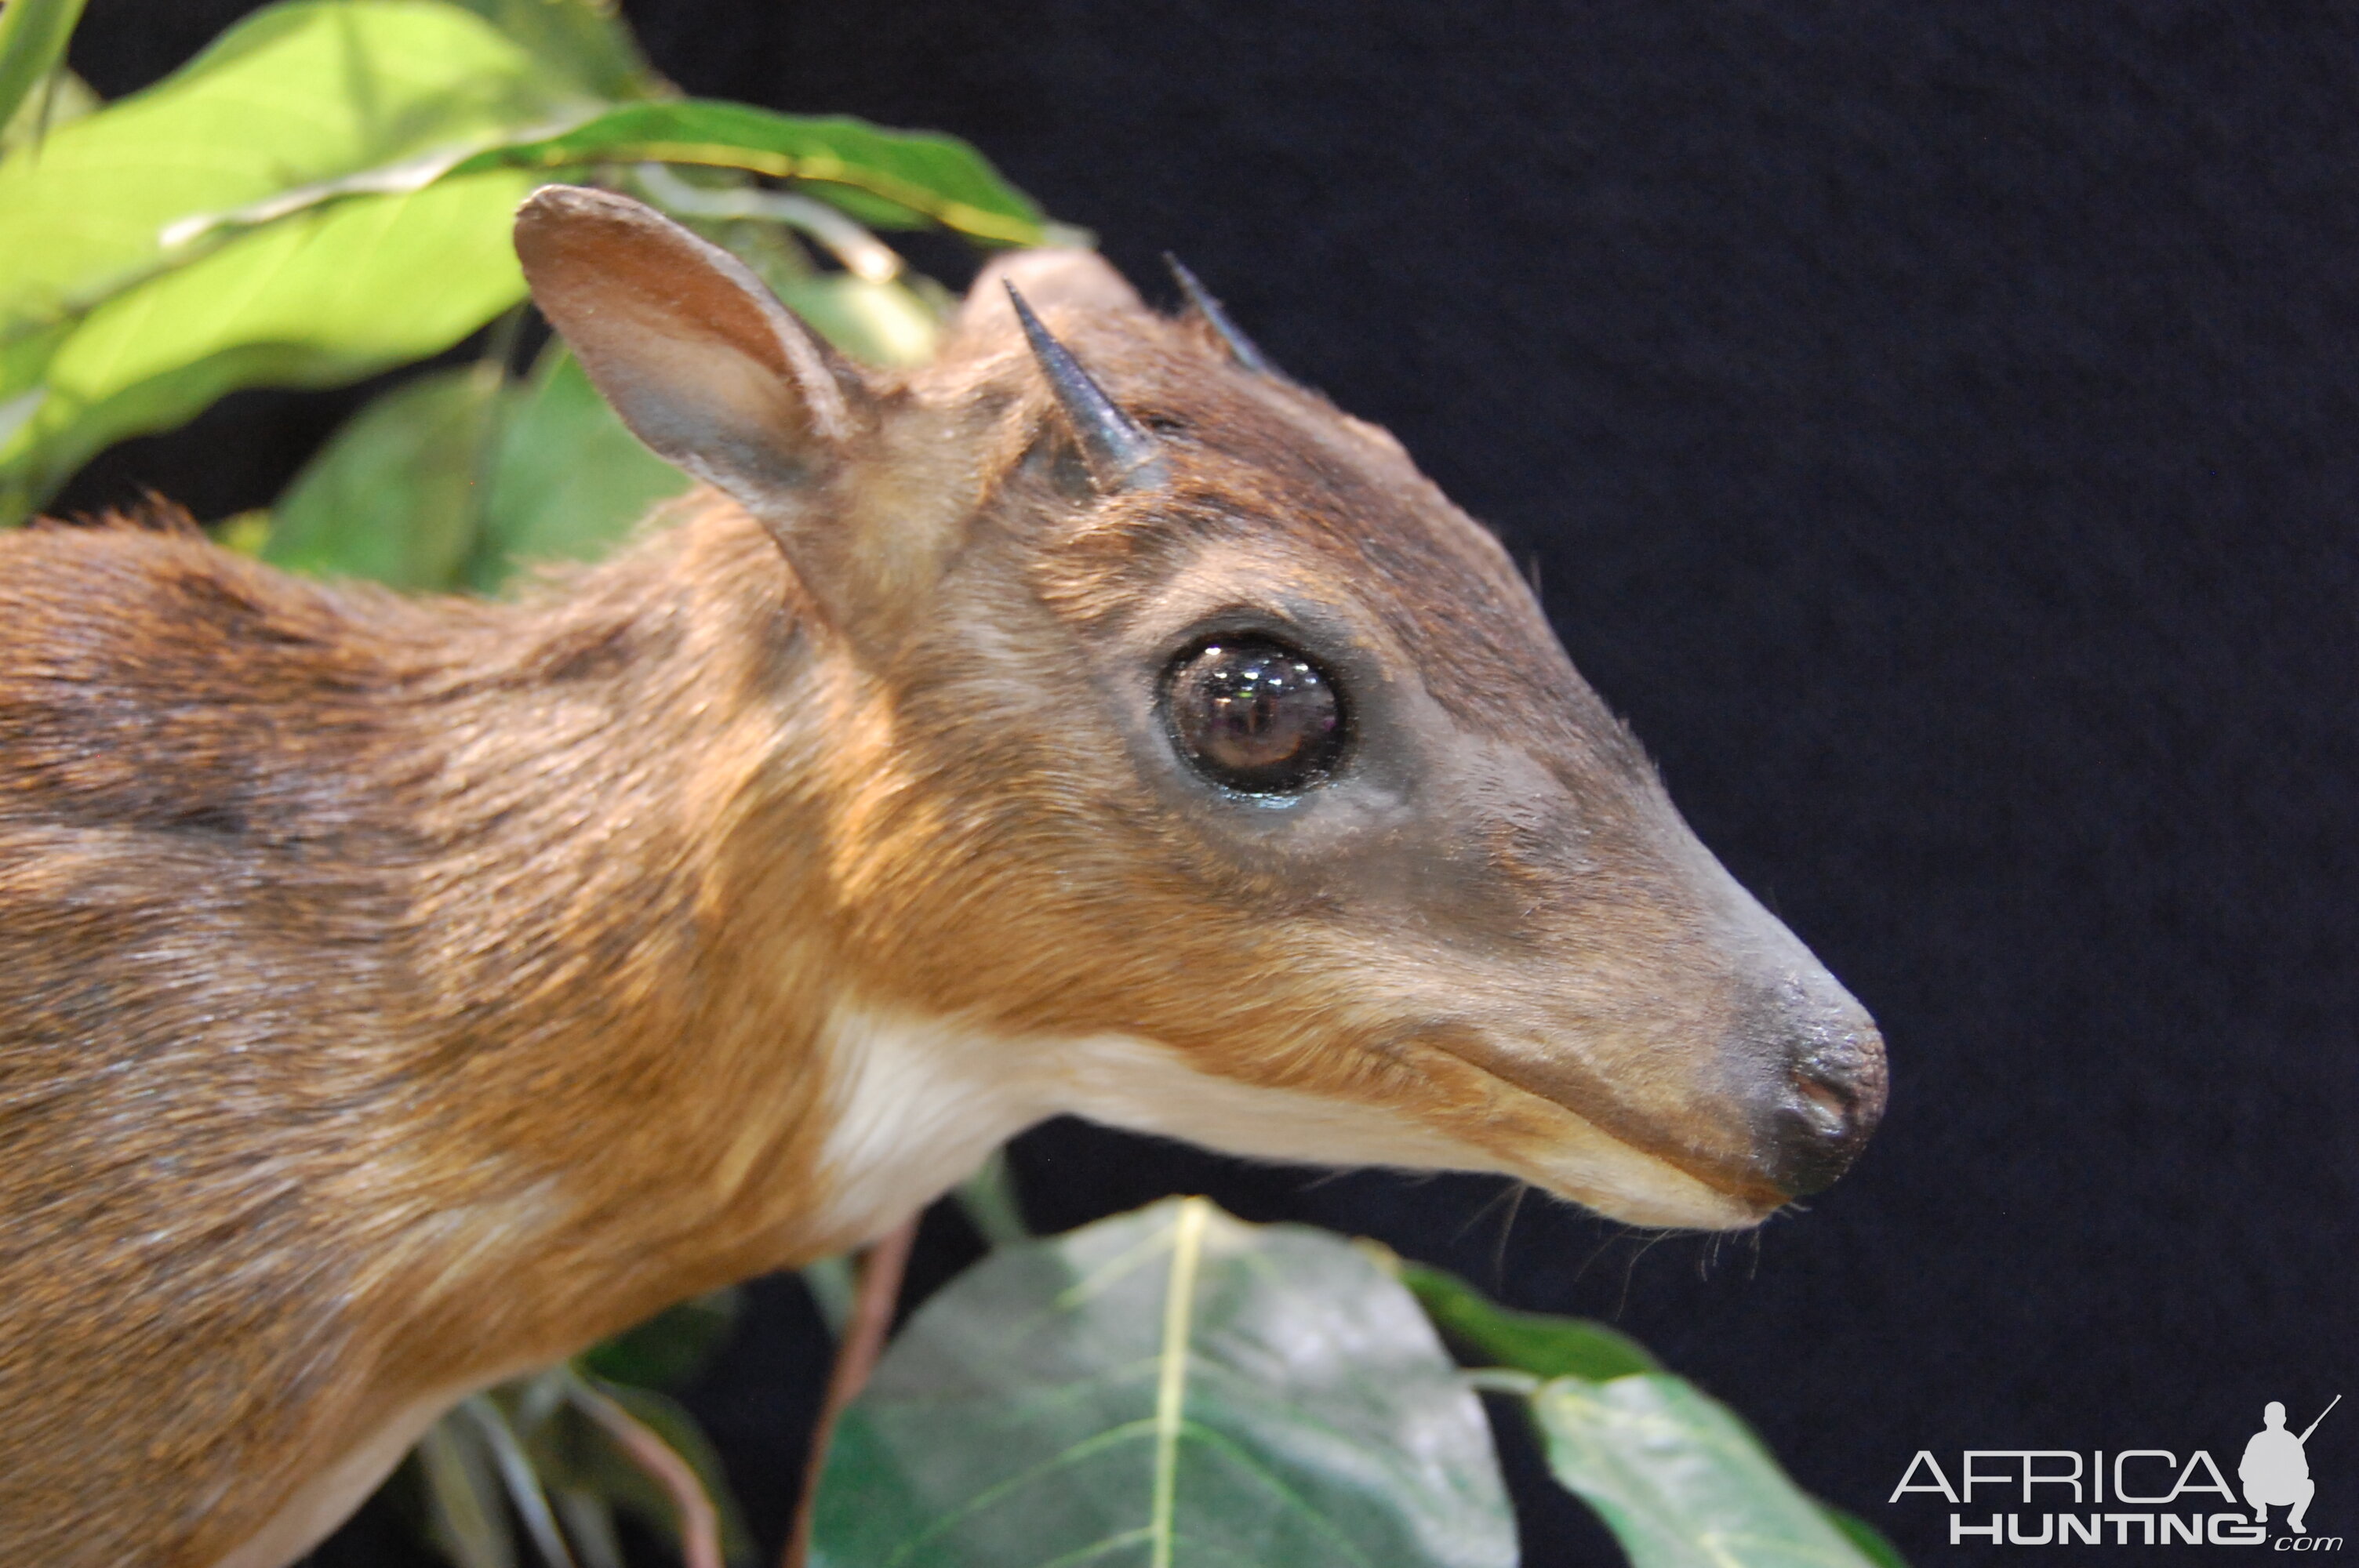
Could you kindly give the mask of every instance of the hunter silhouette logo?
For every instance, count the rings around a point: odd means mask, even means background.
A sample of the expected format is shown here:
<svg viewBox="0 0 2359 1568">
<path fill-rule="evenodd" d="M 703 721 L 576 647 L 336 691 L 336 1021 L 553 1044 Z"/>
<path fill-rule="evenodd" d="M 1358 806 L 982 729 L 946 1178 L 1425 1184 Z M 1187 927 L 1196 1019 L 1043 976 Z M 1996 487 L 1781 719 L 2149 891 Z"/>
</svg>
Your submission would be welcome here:
<svg viewBox="0 0 2359 1568">
<path fill-rule="evenodd" d="M 2287 1506 L 2286 1528 L 2298 1534 L 2307 1534 L 2304 1518 L 2316 1488 L 2310 1476 L 2306 1446 L 2309 1437 L 2340 1400 L 2339 1393 L 2299 1437 L 2285 1431 L 2286 1409 L 2282 1402 L 2271 1401 L 2264 1408 L 2264 1429 L 2249 1439 L 2238 1469 L 2245 1501 L 2254 1510 L 2255 1522 L 2265 1523 L 2270 1506 Z"/>
<path fill-rule="evenodd" d="M 2310 1533 L 2305 1519 L 2315 1492 L 2307 1442 L 2343 1397 L 2338 1393 L 2299 1434 L 2288 1430 L 2286 1405 L 2273 1400 L 2263 1410 L 2263 1428 L 2246 1442 L 2236 1470 L 2245 1511 L 2234 1511 L 2239 1496 L 2209 1451 L 2198 1449 L 2185 1455 L 2158 1448 L 2104 1450 L 1963 1450 L 1959 1458 L 1955 1484 L 1930 1450 L 1915 1454 L 1887 1503 L 1919 1493 L 1938 1495 L 1954 1507 L 1948 1519 L 1950 1545 L 2265 1545 L 2273 1552 L 2340 1552 L 2343 1537 Z M 2005 1500 L 2024 1505 L 2024 1511 L 1969 1514 L 1971 1505 Z M 2268 1516 L 2272 1508 L 2284 1508 L 2283 1533 L 2271 1538 Z"/>
</svg>

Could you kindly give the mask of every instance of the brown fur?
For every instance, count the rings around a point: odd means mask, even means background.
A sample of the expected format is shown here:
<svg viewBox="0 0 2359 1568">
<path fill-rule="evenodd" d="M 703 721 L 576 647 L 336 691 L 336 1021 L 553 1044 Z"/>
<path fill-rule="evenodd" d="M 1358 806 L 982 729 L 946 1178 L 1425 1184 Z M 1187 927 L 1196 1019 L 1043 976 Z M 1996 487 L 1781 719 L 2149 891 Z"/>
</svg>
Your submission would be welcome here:
<svg viewBox="0 0 2359 1568">
<path fill-rule="evenodd" d="M 1089 276 L 1043 312 L 1169 453 L 1169 481 L 1153 494 L 1088 494 L 1036 370 L 986 288 L 940 363 L 901 380 L 847 382 L 845 416 L 776 507 L 702 493 L 627 553 L 502 605 L 306 584 L 176 532 L 38 530 L 0 538 L 0 1532 L 21 1562 L 201 1568 L 251 1537 L 299 1484 L 410 1401 L 560 1357 L 673 1299 L 859 1240 L 830 1209 L 828 1018 L 852 1000 L 1010 1041 L 1149 1040 L 1207 1076 L 1366 1108 L 1465 1152 L 1439 1161 L 1515 1172 L 1598 1204 L 1548 1162 L 1570 1129 L 1586 1124 L 1692 1178 L 1727 1224 L 1783 1201 L 1764 1142 L 1786 1071 L 1760 1043 L 1763 1000 L 1809 962 L 1687 837 L 1635 746 L 1569 666 L 1503 552 L 1420 479 L 1395 444 L 1309 394 L 1231 366 L 1199 324 L 1153 319 Z M 1152 709 L 1155 674 L 1190 627 L 1245 612 L 1302 627 L 1360 697 L 1355 782 L 1288 814 L 1215 798 L 1174 763 Z"/>
</svg>

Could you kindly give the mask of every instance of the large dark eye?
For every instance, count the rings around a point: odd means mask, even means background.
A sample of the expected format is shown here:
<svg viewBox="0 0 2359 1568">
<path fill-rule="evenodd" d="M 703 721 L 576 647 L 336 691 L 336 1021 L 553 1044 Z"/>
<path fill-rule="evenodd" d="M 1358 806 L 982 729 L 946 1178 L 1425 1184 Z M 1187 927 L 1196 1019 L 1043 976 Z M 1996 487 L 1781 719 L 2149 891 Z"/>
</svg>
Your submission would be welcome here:
<svg viewBox="0 0 2359 1568">
<path fill-rule="evenodd" d="M 1340 693 L 1322 669 L 1297 650 L 1266 636 L 1244 635 L 1209 640 L 1176 660 L 1165 679 L 1167 719 L 1180 753 L 1209 779 L 1236 791 L 1258 794 L 1294 793 L 1314 784 L 1332 769 L 1345 743 L 1345 718 Z"/>
</svg>

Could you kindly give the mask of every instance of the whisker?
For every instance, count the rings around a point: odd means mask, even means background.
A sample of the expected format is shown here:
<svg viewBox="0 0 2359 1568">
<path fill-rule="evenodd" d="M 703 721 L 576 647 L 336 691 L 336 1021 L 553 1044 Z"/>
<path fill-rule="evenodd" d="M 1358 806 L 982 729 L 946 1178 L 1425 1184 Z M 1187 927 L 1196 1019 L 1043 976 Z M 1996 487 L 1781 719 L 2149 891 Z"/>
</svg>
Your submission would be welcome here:
<svg viewBox="0 0 2359 1568">
<path fill-rule="evenodd" d="M 1452 1235 L 1451 1240 L 1453 1244 L 1464 1238 L 1491 1211 L 1520 1192 L 1520 1185 L 1510 1177 L 1507 1183 L 1483 1202 Z"/>
<path fill-rule="evenodd" d="M 1577 1285 L 1593 1265 L 1624 1236 L 1636 1233 L 1631 1227 L 1606 1226 L 1603 1237 L 1586 1257 L 1574 1274 L 1573 1283 Z"/>
<path fill-rule="evenodd" d="M 1527 1184 L 1518 1181 L 1514 1185 L 1494 1251 L 1492 1287 L 1495 1294 L 1504 1290 L 1505 1279 L 1505 1260 L 1508 1241 L 1524 1196 L 1530 1189 Z"/>
<path fill-rule="evenodd" d="M 1620 1321 L 1625 1314 L 1636 1267 L 1640 1260 L 1655 1247 L 1669 1238 L 1673 1232 L 1658 1230 L 1647 1235 L 1647 1238 L 1631 1256 L 1626 1265 L 1621 1292 L 1613 1316 L 1614 1321 Z"/>
</svg>

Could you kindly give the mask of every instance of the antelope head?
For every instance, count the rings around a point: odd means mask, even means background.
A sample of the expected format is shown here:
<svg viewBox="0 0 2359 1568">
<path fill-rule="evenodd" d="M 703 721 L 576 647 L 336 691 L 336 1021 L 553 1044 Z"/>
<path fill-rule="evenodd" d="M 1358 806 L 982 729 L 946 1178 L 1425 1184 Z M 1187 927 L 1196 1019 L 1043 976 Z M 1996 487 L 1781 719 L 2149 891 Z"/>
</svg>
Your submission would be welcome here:
<svg viewBox="0 0 2359 1568">
<path fill-rule="evenodd" d="M 828 958 L 799 974 L 827 1015 L 831 1178 L 866 1223 L 1030 1120 L 1065 1111 L 1265 1158 L 1503 1172 L 1633 1224 L 1744 1226 L 1837 1178 L 1871 1132 L 1886 1097 L 1882 1041 L 1858 1002 L 1716 862 L 1680 818 L 1640 747 L 1575 671 L 1503 548 L 1421 476 L 1396 440 L 1277 373 L 1192 282 L 1181 317 L 1157 315 L 1093 254 L 1030 252 L 987 267 L 933 364 L 900 376 L 859 370 L 831 351 L 735 260 L 633 201 L 592 190 L 547 188 L 523 208 L 516 240 L 538 300 L 633 430 L 761 522 L 792 568 L 777 613 L 797 618 L 817 676 L 795 687 L 771 787 L 800 803 L 818 844 L 754 846 L 797 882 Z"/>
</svg>

